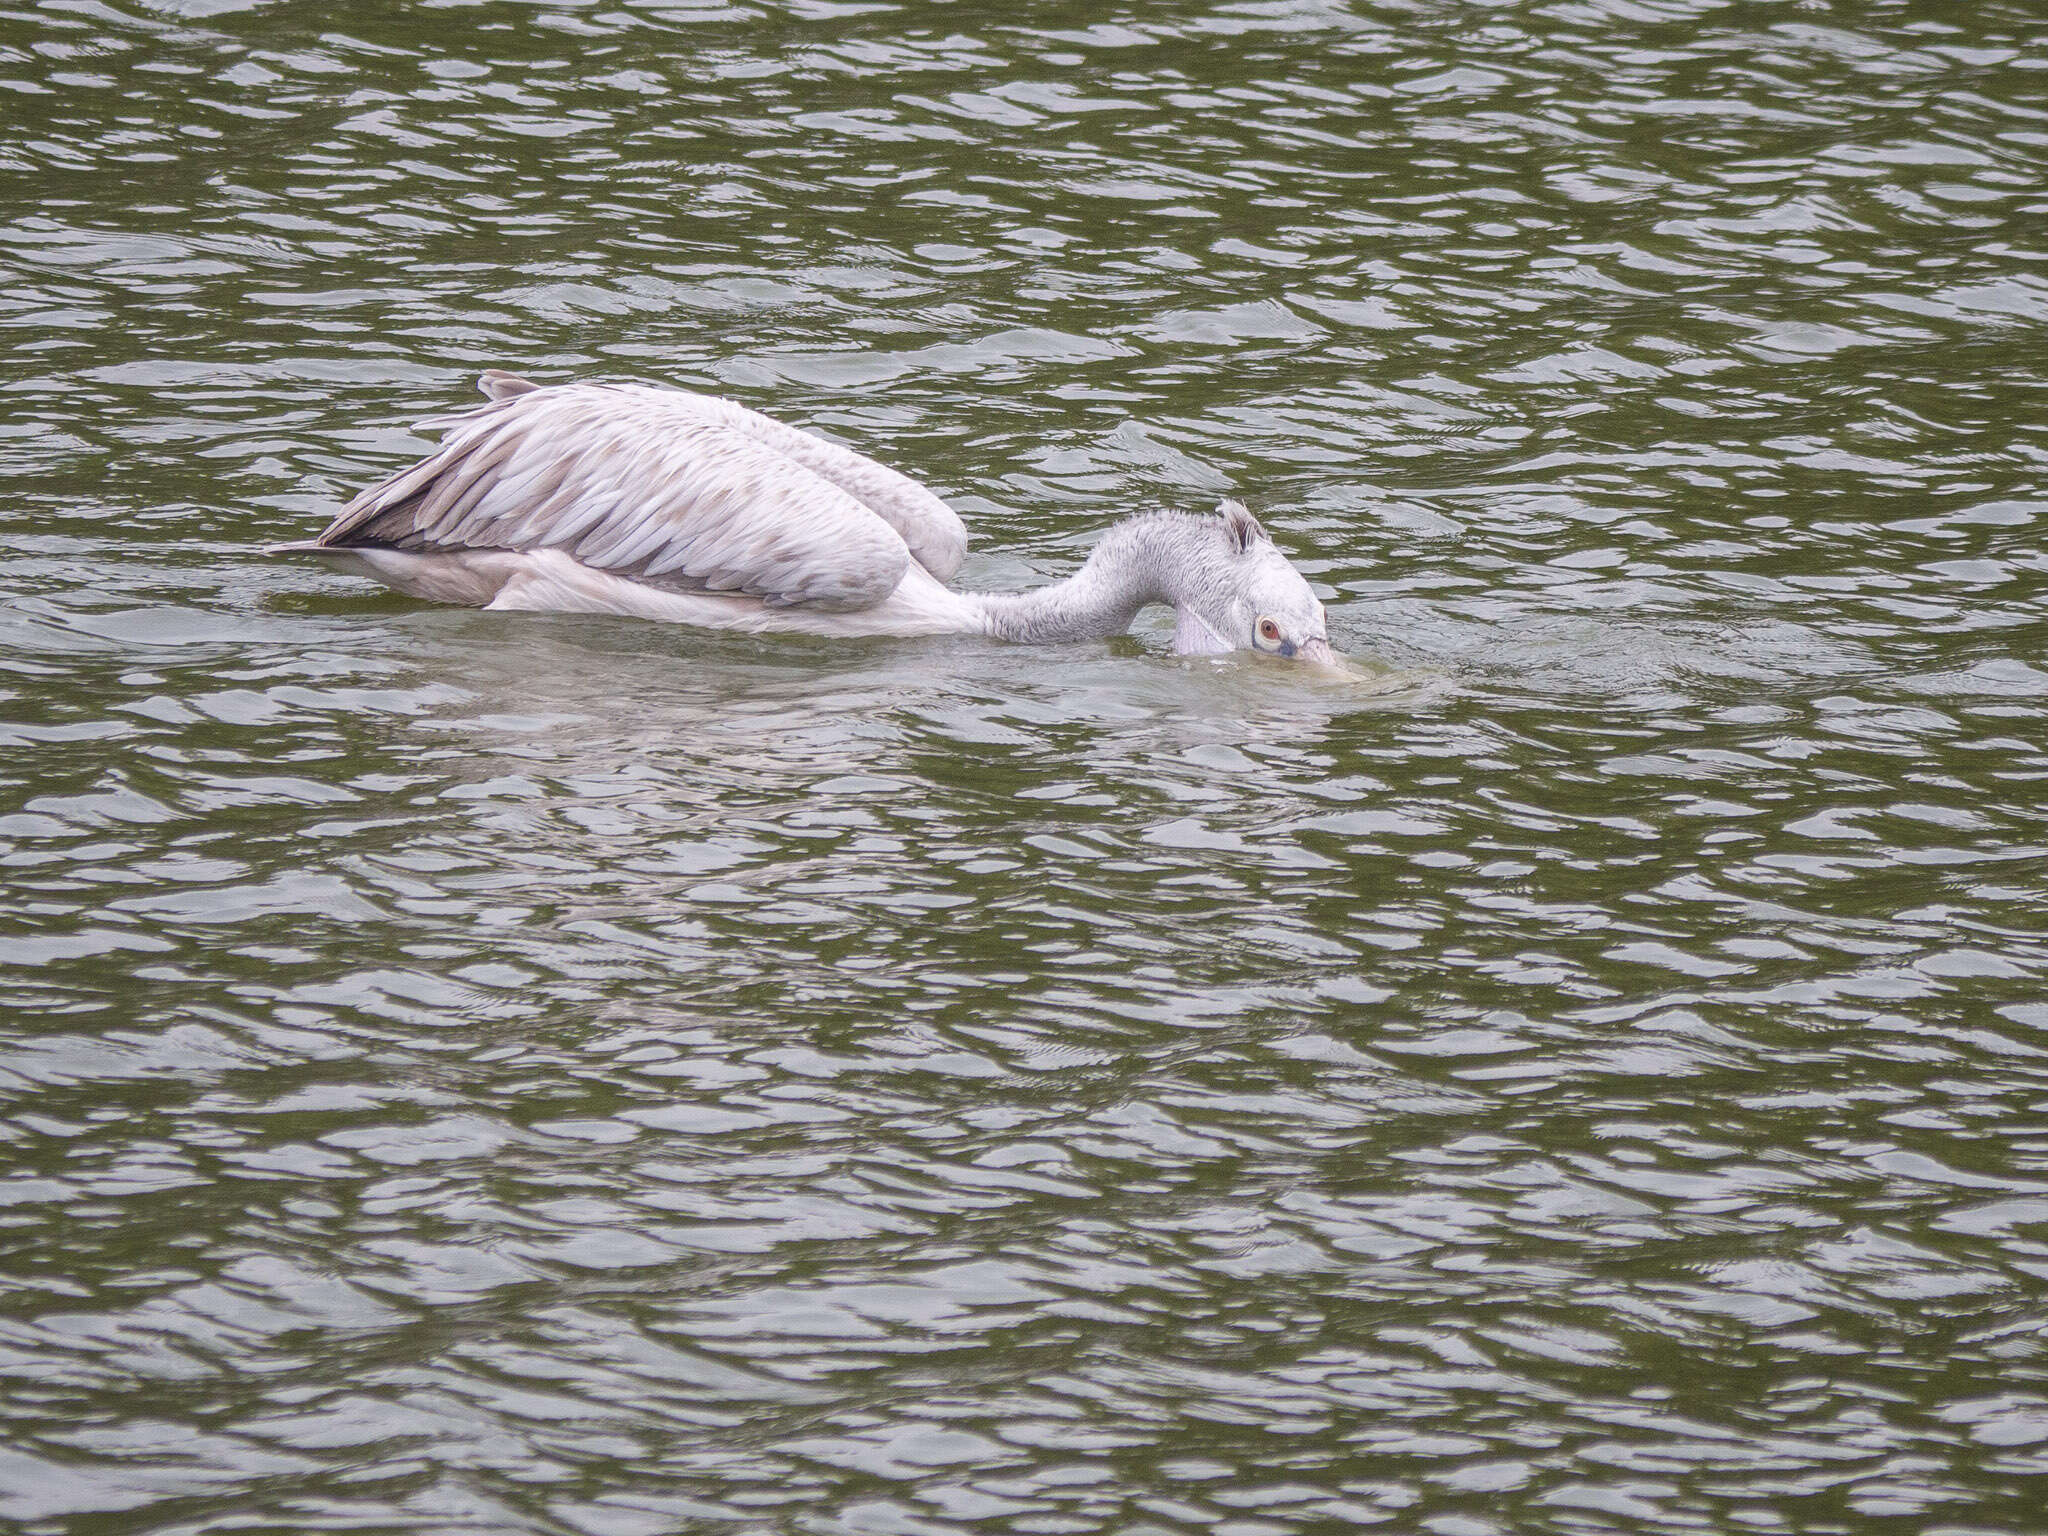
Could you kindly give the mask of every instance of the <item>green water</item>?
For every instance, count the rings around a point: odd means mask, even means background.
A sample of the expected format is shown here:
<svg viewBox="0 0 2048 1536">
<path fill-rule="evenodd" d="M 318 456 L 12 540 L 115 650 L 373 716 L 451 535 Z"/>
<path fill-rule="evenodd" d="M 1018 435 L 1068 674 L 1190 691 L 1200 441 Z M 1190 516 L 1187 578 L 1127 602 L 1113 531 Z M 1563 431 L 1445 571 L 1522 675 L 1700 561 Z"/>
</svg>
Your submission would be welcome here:
<svg viewBox="0 0 2048 1536">
<path fill-rule="evenodd" d="M 0 11 L 0 1518 L 25 1536 L 304 1532 L 961 1536 L 1836 1532 L 1964 1535 L 2048 1530 L 2048 555 L 2048 19 L 2034 4 L 1556 3 L 280 5 L 78 0 Z M 438 610 L 253 550 L 312 532 L 495 364 L 545 378 L 626 373 L 723 393 L 868 451 L 938 488 L 976 530 L 969 580 L 1004 587 L 1062 573 L 1122 513 L 1244 497 L 1320 585 L 1358 680 L 1173 658 L 1159 622 L 1106 647 L 734 639 L 627 621 Z"/>
</svg>

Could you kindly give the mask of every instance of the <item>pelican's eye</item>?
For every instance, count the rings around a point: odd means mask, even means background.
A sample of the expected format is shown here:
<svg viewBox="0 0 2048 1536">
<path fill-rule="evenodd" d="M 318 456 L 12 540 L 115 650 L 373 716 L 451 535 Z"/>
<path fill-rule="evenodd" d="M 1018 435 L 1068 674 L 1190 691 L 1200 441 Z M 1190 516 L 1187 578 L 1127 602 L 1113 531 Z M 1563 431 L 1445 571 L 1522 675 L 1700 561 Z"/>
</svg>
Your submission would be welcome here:
<svg viewBox="0 0 2048 1536">
<path fill-rule="evenodd" d="M 1273 618 L 1261 618 L 1258 622 L 1257 629 L 1259 636 L 1268 642 L 1277 643 L 1281 638 L 1281 628 Z"/>
</svg>

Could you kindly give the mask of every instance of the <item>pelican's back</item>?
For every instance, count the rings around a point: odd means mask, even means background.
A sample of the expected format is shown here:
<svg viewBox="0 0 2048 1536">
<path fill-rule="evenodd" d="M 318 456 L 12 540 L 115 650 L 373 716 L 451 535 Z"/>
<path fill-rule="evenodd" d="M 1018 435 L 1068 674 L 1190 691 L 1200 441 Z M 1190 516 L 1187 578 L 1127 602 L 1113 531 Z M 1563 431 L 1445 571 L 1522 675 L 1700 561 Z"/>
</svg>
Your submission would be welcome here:
<svg viewBox="0 0 2048 1536">
<path fill-rule="evenodd" d="M 446 430 L 432 455 L 358 496 L 314 542 L 319 549 L 399 550 L 422 555 L 553 550 L 607 574 L 668 588 L 748 594 L 773 605 L 858 610 L 893 593 L 913 559 L 941 581 L 951 578 L 964 556 L 967 535 L 956 514 L 922 486 L 856 453 L 723 400 L 637 383 L 586 383 L 544 387 L 493 369 L 479 381 L 490 402 L 474 410 L 421 424 Z"/>
</svg>

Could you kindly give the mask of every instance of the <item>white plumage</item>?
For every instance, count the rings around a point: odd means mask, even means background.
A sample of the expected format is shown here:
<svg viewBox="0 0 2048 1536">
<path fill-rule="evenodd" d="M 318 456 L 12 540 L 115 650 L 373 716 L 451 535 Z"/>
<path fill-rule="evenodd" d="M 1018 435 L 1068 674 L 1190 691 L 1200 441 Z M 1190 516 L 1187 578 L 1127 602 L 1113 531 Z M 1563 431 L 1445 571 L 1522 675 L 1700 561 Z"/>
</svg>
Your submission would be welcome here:
<svg viewBox="0 0 2048 1536">
<path fill-rule="evenodd" d="M 1120 632 L 1146 603 L 1169 602 L 1180 612 L 1179 649 L 1215 651 L 1243 647 L 1329 656 L 1320 603 L 1243 507 L 1227 502 L 1223 519 L 1156 514 L 1117 524 L 1076 576 L 1033 594 L 958 593 L 947 586 L 966 554 L 967 530 L 946 503 L 915 482 L 859 454 L 725 400 L 639 383 L 574 383 L 546 388 L 493 369 L 479 380 L 488 404 L 422 424 L 446 430 L 432 454 L 356 497 L 315 541 L 275 547 L 325 556 L 417 596 L 496 608 L 612 612 L 720 628 L 847 635 L 977 633 L 1018 640 L 1081 639 Z"/>
</svg>

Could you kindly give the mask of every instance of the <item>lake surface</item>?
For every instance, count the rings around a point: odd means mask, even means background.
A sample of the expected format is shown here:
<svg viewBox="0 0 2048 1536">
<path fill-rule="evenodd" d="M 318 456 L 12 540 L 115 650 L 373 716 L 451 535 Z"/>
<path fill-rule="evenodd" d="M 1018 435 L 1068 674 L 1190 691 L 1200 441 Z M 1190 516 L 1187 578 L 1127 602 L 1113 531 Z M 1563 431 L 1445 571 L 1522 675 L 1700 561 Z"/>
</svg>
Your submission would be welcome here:
<svg viewBox="0 0 2048 1536">
<path fill-rule="evenodd" d="M 1318 1533 L 2038 1532 L 2048 1464 L 2048 27 L 2034 4 L 1551 3 L 362 5 L 73 2 L 0 11 L 0 1277 L 0 1525 L 35 1536 L 125 1533 Z M 1244 497 L 1322 588 L 1356 678 L 1172 658 L 1164 625 L 1074 650 L 715 637 L 638 622 L 434 609 L 255 549 L 312 533 L 496 364 L 542 378 L 631 374 L 726 394 L 898 464 L 952 499 L 978 534 L 969 581 L 1011 587 L 1066 572 L 1117 515 Z"/>
</svg>

